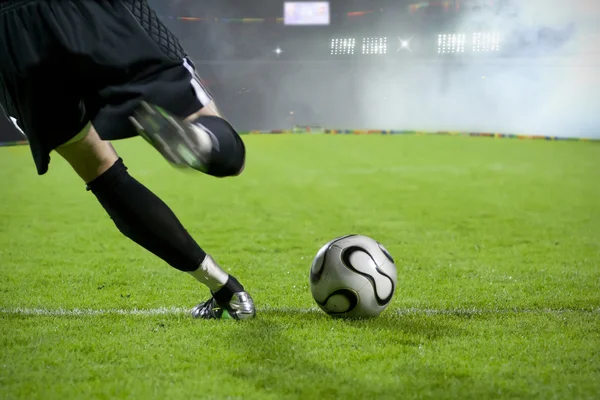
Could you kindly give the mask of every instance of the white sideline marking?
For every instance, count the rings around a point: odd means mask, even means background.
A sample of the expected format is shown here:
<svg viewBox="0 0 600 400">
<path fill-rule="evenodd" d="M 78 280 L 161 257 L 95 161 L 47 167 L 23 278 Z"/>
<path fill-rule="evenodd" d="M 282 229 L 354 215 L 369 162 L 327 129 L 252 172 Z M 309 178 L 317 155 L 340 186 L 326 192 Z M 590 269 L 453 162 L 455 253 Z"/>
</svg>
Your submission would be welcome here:
<svg viewBox="0 0 600 400">
<path fill-rule="evenodd" d="M 592 307 L 588 308 L 581 308 L 577 309 L 571 308 L 565 308 L 553 309 L 549 308 L 529 309 L 514 308 L 504 309 L 478 309 L 474 308 L 440 309 L 422 309 L 418 308 L 400 309 L 394 310 L 395 314 L 402 315 L 450 315 L 461 316 L 484 315 L 517 314 L 552 314 L 575 313 L 600 313 L 600 307 L 595 308 Z"/>
<path fill-rule="evenodd" d="M 152 309 L 70 309 L 23 308 L 19 307 L 17 308 L 0 308 L 0 314 L 21 315 L 60 316 L 81 316 L 114 315 L 153 316 L 160 315 L 177 315 L 190 313 L 191 309 L 176 307 L 163 307 Z M 451 315 L 460 316 L 483 315 L 516 314 L 546 314 L 581 313 L 589 313 L 600 314 L 600 307 L 595 308 L 577 309 L 563 308 L 565 309 L 552 309 L 548 308 L 532 309 L 471 309 L 467 308 L 447 309 L 432 309 L 412 308 L 389 310 L 396 315 Z M 256 310 L 260 312 L 302 313 L 303 314 L 320 312 L 319 308 L 286 308 L 264 307 Z"/>
<path fill-rule="evenodd" d="M 61 316 L 82 316 L 105 315 L 144 315 L 148 316 L 159 315 L 170 315 L 181 314 L 190 311 L 186 309 L 173 307 L 170 308 L 164 307 L 153 309 L 68 309 L 23 308 L 19 307 L 10 309 L 4 308 L 0 308 L 0 313 L 4 314 L 23 315 Z"/>
</svg>

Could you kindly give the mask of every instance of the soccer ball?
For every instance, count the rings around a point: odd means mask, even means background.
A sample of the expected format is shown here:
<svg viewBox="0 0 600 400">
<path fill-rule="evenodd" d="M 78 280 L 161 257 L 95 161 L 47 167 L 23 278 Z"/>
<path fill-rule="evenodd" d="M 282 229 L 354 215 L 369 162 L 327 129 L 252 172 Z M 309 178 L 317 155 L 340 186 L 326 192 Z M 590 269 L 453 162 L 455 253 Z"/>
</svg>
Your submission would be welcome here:
<svg viewBox="0 0 600 400">
<path fill-rule="evenodd" d="M 310 288 L 314 300 L 324 312 L 333 317 L 362 318 L 376 317 L 388 306 L 395 292 L 397 281 L 397 273 L 393 258 L 385 248 L 378 242 L 370 237 L 359 235 L 348 235 L 331 240 L 319 250 L 312 263 L 310 271 Z"/>
</svg>

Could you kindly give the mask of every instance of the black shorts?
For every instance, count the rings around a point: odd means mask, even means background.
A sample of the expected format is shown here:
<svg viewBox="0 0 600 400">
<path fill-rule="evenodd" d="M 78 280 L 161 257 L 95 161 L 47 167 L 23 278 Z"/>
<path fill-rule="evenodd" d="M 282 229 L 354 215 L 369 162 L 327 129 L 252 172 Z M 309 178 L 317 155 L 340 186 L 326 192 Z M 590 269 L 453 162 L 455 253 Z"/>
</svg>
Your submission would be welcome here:
<svg viewBox="0 0 600 400">
<path fill-rule="evenodd" d="M 29 141 L 39 175 L 47 173 L 51 150 L 73 139 L 90 121 L 104 140 L 116 140 L 138 135 L 128 118 L 142 99 L 157 105 L 180 117 L 186 117 L 197 111 L 211 101 L 211 96 L 201 83 L 193 64 L 187 57 L 177 38 L 163 25 L 145 0 L 0 0 L 0 102 L 9 116 L 15 119 Z"/>
</svg>

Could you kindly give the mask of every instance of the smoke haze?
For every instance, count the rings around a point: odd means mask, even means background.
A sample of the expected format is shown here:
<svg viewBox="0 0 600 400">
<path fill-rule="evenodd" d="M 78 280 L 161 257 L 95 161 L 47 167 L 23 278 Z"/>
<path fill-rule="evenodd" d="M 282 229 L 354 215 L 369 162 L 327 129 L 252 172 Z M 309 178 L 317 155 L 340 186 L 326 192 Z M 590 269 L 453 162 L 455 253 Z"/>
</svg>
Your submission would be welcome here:
<svg viewBox="0 0 600 400">
<path fill-rule="evenodd" d="M 457 32 L 476 32 L 482 27 L 501 33 L 502 37 L 517 36 L 522 50 L 516 56 L 484 61 L 466 60 L 449 62 L 440 64 L 425 62 L 399 68 L 395 64 L 382 68 L 384 73 L 378 75 L 375 68 L 360 85 L 364 95 L 363 108 L 372 111 L 372 115 L 365 114 L 363 125 L 389 128 L 400 127 L 410 129 L 474 131 L 572 136 L 600 137 L 600 48 L 599 44 L 600 3 L 595 0 L 577 0 L 565 2 L 554 0 L 525 0 L 494 14 L 484 12 L 474 13 L 462 19 Z M 382 92 L 394 97 L 391 103 L 382 98 Z M 509 41 L 502 46 L 515 46 Z"/>
<path fill-rule="evenodd" d="M 499 32 L 502 36 L 502 56 L 490 58 L 474 57 L 431 57 L 380 63 L 274 61 L 268 50 L 280 44 L 273 37 L 265 36 L 258 47 L 255 43 L 247 43 L 248 51 L 256 52 L 248 62 L 211 62 L 201 56 L 208 45 L 218 59 L 226 59 L 245 46 L 244 39 L 231 30 L 231 24 L 211 24 L 211 29 L 200 39 L 195 37 L 190 24 L 180 32 L 186 47 L 198 61 L 198 72 L 213 74 L 221 84 L 242 97 L 224 94 L 216 100 L 230 119 L 244 129 L 287 129 L 294 123 L 319 123 L 331 128 L 394 129 L 469 131 L 591 137 L 600 137 L 600 45 L 600 2 L 596 0 L 516 0 L 495 11 L 469 11 L 463 13 L 452 33 Z M 187 6 L 190 14 L 207 15 L 206 4 L 200 2 Z M 221 5 L 212 14 L 228 14 Z M 324 35 L 321 40 L 329 47 L 330 35 Z M 284 51 L 293 46 L 289 43 L 283 43 Z M 260 35 L 260 24 L 256 24 L 256 34 Z M 396 44 L 392 43 L 389 51 L 396 51 Z"/>
</svg>

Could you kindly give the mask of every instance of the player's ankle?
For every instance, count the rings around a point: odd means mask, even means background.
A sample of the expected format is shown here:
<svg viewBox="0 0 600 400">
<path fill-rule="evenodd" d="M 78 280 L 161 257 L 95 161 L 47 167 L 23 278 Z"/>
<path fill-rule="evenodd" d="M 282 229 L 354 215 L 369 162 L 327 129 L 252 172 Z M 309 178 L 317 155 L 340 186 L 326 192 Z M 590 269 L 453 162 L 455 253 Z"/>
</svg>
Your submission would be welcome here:
<svg viewBox="0 0 600 400">
<path fill-rule="evenodd" d="M 244 287 L 236 278 L 231 275 L 229 275 L 228 279 L 225 285 L 216 291 L 212 292 L 213 296 L 217 302 L 217 303 L 221 305 L 228 304 L 231 300 L 234 294 L 240 292 L 244 292 Z"/>
<path fill-rule="evenodd" d="M 195 271 L 189 271 L 188 273 L 197 280 L 207 286 L 212 292 L 217 291 L 225 285 L 228 281 L 229 276 L 215 261 L 210 255 L 207 254 L 199 266 Z"/>
</svg>

